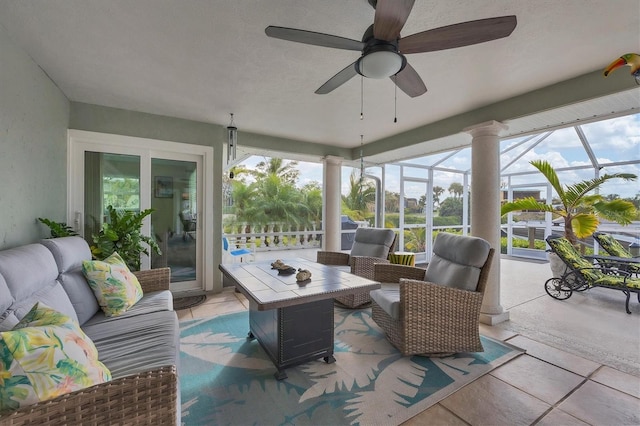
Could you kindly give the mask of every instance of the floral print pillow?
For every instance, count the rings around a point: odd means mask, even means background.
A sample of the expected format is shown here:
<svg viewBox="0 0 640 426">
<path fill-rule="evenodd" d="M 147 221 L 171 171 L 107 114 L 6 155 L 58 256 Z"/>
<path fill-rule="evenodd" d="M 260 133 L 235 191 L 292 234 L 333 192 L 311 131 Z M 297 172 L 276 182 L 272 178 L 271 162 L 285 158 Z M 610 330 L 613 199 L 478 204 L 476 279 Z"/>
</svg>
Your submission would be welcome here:
<svg viewBox="0 0 640 426">
<path fill-rule="evenodd" d="M 120 315 L 125 312 L 141 299 L 143 295 L 142 289 L 137 278 L 129 269 L 124 261 L 116 251 L 110 256 L 102 261 L 83 261 L 82 269 L 85 276 L 97 299 L 99 304 L 107 317 L 111 317 Z"/>
<path fill-rule="evenodd" d="M 94 344 L 84 333 L 76 321 L 41 303 L 36 303 L 29 313 L 10 331 L 0 332 L 0 414 L 14 411 L 24 406 L 51 399 L 61 395 L 111 380 L 111 375 L 107 367 L 98 360 L 98 353 Z"/>
</svg>

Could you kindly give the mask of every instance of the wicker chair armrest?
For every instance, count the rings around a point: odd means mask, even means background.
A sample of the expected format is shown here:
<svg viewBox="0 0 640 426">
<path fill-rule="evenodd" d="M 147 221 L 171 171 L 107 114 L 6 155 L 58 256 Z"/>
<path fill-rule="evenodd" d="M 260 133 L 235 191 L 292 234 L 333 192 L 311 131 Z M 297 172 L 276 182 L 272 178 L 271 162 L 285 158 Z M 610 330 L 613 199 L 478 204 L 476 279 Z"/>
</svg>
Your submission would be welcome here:
<svg viewBox="0 0 640 426">
<path fill-rule="evenodd" d="M 428 346 L 421 348 L 422 352 L 430 353 L 435 352 L 483 351 L 479 336 L 479 318 L 483 297 L 483 293 L 452 288 L 424 281 L 401 279 L 400 284 L 400 312 L 401 320 L 404 324 L 405 339 L 409 342 L 428 342 Z"/>
<path fill-rule="evenodd" d="M 317 251 L 317 262 L 322 264 L 329 265 L 349 265 L 349 260 L 350 256 L 348 253 L 325 251 Z"/>
<path fill-rule="evenodd" d="M 169 290 L 170 286 L 170 268 L 166 267 L 133 272 L 139 281 L 144 293 L 165 290 Z"/>
<path fill-rule="evenodd" d="M 389 260 L 381 258 L 376 257 L 362 256 L 351 256 L 350 261 L 351 273 L 356 275 L 370 279 L 374 280 L 374 264 L 386 264 L 390 263 Z"/>
<path fill-rule="evenodd" d="M 379 282 L 390 283 L 398 283 L 401 278 L 404 278 L 416 280 L 424 280 L 426 271 L 425 269 L 421 268 L 404 265 L 385 263 L 376 263 L 374 266 L 374 280 Z"/>
<path fill-rule="evenodd" d="M 177 421 L 178 378 L 175 366 L 167 366 L 121 378 L 63 395 L 54 399 L 31 405 L 0 418 L 1 425 L 79 425 L 92 424 L 96 425 L 127 424 L 175 425 Z"/>
</svg>

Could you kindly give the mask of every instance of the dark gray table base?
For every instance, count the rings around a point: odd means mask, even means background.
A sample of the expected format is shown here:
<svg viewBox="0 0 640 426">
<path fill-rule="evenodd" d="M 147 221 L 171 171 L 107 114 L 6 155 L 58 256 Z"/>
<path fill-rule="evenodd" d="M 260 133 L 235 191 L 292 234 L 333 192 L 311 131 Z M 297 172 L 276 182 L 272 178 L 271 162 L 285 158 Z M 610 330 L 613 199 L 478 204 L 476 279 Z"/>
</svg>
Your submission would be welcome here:
<svg viewBox="0 0 640 426">
<path fill-rule="evenodd" d="M 280 308 L 260 311 L 254 302 L 250 302 L 250 330 L 248 338 L 256 338 L 277 368 L 275 375 L 276 379 L 281 380 L 287 378 L 285 368 L 323 357 L 326 363 L 336 362 L 333 356 L 334 348 L 334 313 L 333 298 Z"/>
</svg>

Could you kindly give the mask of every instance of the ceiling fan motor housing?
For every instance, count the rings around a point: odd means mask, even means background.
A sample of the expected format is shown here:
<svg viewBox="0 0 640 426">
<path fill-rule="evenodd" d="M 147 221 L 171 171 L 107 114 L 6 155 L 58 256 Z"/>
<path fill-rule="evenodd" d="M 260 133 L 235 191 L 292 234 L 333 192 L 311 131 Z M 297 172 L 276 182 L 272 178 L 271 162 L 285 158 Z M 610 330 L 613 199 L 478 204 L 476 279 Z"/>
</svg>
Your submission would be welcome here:
<svg viewBox="0 0 640 426">
<path fill-rule="evenodd" d="M 361 41 L 366 44 L 362 51 L 362 55 L 358 60 L 355 65 L 356 70 L 359 74 L 369 78 L 380 79 L 388 77 L 398 73 L 405 67 L 407 62 L 405 56 L 398 52 L 398 41 L 388 41 L 376 39 L 373 35 L 373 24 L 365 32 Z"/>
</svg>

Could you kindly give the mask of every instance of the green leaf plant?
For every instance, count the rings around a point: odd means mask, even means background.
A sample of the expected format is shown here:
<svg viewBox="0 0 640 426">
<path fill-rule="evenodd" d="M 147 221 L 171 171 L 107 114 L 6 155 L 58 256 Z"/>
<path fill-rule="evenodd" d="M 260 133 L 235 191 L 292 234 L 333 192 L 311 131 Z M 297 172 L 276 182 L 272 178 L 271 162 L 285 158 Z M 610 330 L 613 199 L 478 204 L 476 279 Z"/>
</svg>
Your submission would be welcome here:
<svg viewBox="0 0 640 426">
<path fill-rule="evenodd" d="M 131 270 L 139 271 L 141 262 L 140 255 L 143 254 L 149 256 L 149 252 L 147 248 L 144 244 L 148 245 L 152 251 L 158 254 L 162 254 L 158 245 L 154 239 L 148 236 L 143 235 L 141 231 L 144 218 L 152 213 L 155 209 L 147 209 L 139 212 L 124 210 L 116 210 L 110 204 L 107 209 L 109 220 L 103 224 L 102 228 L 98 234 L 93 234 L 92 238 L 94 245 L 91 246 L 91 251 L 94 258 L 98 260 L 103 260 L 115 252 L 119 254 Z"/>
<path fill-rule="evenodd" d="M 536 200 L 532 196 L 503 204 L 501 208 L 501 215 L 517 211 L 533 211 L 550 212 L 555 216 L 564 218 L 564 235 L 575 247 L 578 238 L 586 238 L 592 235 L 597 229 L 601 218 L 613 221 L 622 225 L 629 225 L 637 214 L 635 207 L 630 201 L 619 199 L 608 201 L 602 196 L 598 194 L 589 194 L 604 183 L 613 179 L 622 179 L 626 181 L 633 181 L 638 177 L 634 174 L 624 173 L 606 174 L 596 178 L 582 181 L 569 185 L 561 185 L 555 169 L 546 161 L 540 159 L 529 162 L 542 173 L 557 193 L 561 206 L 558 208 Z"/>
<path fill-rule="evenodd" d="M 38 222 L 39 221 L 49 227 L 50 231 L 50 238 L 56 238 L 70 236 L 74 236 L 79 235 L 69 226 L 63 222 L 56 222 L 46 218 L 38 218 Z"/>
</svg>

